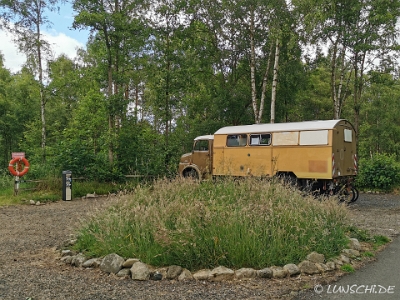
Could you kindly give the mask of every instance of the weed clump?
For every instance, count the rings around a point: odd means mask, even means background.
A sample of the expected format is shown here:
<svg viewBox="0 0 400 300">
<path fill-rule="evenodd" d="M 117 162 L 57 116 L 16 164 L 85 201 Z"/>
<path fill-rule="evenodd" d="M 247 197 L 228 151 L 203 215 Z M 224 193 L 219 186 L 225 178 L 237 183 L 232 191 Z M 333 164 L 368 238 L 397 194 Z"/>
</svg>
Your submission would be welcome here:
<svg viewBox="0 0 400 300">
<path fill-rule="evenodd" d="M 323 254 L 328 258 L 336 255 L 347 245 L 346 230 L 347 209 L 333 200 L 318 201 L 312 197 L 306 197 L 296 190 L 272 181 L 249 179 L 238 181 L 228 179 L 223 181 L 198 183 L 191 180 L 157 181 L 150 187 L 140 186 L 131 194 L 106 211 L 97 214 L 84 222 L 80 230 L 76 249 L 85 252 L 89 256 L 103 256 L 110 253 L 117 253 L 122 256 L 139 258 L 144 262 L 155 266 L 178 265 L 193 270 L 221 265 L 233 268 L 250 267 L 255 268 L 301 262 L 312 250 Z"/>
</svg>

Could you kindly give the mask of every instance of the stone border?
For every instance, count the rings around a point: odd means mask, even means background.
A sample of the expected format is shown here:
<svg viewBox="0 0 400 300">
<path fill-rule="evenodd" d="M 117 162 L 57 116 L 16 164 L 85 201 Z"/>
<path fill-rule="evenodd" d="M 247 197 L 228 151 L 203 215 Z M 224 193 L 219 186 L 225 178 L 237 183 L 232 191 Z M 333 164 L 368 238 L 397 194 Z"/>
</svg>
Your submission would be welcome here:
<svg viewBox="0 0 400 300">
<path fill-rule="evenodd" d="M 354 264 L 358 261 L 360 261 L 361 251 L 365 251 L 357 239 L 349 238 L 349 248 L 343 250 L 339 256 L 326 261 L 324 255 L 314 252 L 307 255 L 306 259 L 297 265 L 290 263 L 282 267 L 273 266 L 258 270 L 250 268 L 242 268 L 237 270 L 233 270 L 223 266 L 220 266 L 213 269 L 205 269 L 192 273 L 186 269 L 176 265 L 172 265 L 167 267 L 157 268 L 146 264 L 135 258 L 130 258 L 126 259 L 114 253 L 108 255 L 103 258 L 94 258 L 88 259 L 81 253 L 76 254 L 70 250 L 61 250 L 61 261 L 76 267 L 89 268 L 98 268 L 102 271 L 109 274 L 115 274 L 119 277 L 129 277 L 133 280 L 143 281 L 146 280 L 176 280 L 180 281 L 191 280 L 227 281 L 257 278 L 273 278 L 280 279 L 301 274 L 309 275 L 322 274 L 332 271 L 339 270 L 345 264 Z M 66 243 L 65 246 L 70 246 L 76 242 L 72 240 Z"/>
</svg>

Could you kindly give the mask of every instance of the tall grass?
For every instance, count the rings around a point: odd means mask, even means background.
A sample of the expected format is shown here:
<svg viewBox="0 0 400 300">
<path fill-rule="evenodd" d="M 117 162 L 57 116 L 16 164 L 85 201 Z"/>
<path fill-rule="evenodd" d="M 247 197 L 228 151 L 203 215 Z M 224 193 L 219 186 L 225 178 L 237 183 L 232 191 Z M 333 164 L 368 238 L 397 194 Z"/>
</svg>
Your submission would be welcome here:
<svg viewBox="0 0 400 300">
<path fill-rule="evenodd" d="M 102 256 L 114 252 L 126 257 L 136 257 L 149 264 L 158 266 L 177 264 L 192 270 L 222 265 L 235 268 L 246 267 L 260 268 L 267 266 L 299 262 L 313 250 L 330 257 L 336 255 L 348 243 L 345 234 L 347 209 L 333 201 L 319 201 L 311 197 L 304 197 L 297 191 L 275 182 L 248 179 L 241 181 L 225 180 L 217 183 L 211 182 L 198 183 L 191 181 L 159 181 L 150 187 L 137 187 L 133 194 L 123 199 L 106 211 L 100 212 L 82 223 L 76 248 L 90 256 Z"/>
</svg>

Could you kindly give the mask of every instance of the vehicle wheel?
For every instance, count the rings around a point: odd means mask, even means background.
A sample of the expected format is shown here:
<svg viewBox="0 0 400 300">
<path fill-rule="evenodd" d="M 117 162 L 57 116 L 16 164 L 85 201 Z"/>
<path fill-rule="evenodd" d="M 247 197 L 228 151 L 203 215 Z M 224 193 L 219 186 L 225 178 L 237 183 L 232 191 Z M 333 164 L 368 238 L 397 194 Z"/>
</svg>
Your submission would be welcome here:
<svg viewBox="0 0 400 300">
<path fill-rule="evenodd" d="M 184 177 L 189 179 L 198 180 L 199 178 L 197 171 L 195 169 L 191 169 L 189 170 L 184 173 Z"/>
<path fill-rule="evenodd" d="M 359 193 L 358 189 L 357 189 L 354 187 L 352 187 L 353 192 L 355 196 L 354 199 L 352 199 L 351 203 L 355 203 L 353 202 L 357 201 L 358 197 L 359 197 Z"/>
<path fill-rule="evenodd" d="M 353 188 L 347 189 L 349 188 L 343 187 L 339 192 L 339 198 L 340 202 L 345 202 L 343 203 L 349 204 L 355 201 L 356 199 L 356 190 Z"/>
</svg>

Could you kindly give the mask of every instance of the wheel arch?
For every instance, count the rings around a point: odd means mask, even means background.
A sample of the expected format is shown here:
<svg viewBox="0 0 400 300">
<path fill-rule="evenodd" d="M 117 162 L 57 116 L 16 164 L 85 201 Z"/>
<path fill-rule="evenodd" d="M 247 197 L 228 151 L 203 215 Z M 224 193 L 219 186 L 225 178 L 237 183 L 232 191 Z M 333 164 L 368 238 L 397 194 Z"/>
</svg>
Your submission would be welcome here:
<svg viewBox="0 0 400 300">
<path fill-rule="evenodd" d="M 199 168 L 195 165 L 191 164 L 193 165 L 189 165 L 185 167 L 182 171 L 181 176 L 183 177 L 187 177 L 189 173 L 193 171 L 193 170 L 197 173 L 197 177 L 200 179 L 202 179 L 202 175 Z"/>
</svg>

